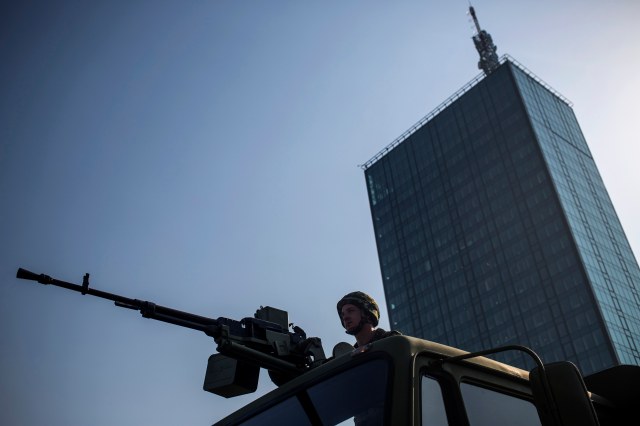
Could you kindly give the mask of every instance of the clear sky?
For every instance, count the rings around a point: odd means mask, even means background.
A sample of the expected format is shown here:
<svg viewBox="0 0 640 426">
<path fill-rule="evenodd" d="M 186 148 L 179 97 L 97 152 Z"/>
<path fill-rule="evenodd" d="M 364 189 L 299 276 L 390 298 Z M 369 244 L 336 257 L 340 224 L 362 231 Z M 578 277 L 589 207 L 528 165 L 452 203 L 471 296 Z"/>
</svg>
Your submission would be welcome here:
<svg viewBox="0 0 640 426">
<path fill-rule="evenodd" d="M 78 284 L 90 272 L 92 287 L 215 318 L 251 316 L 261 304 L 289 310 L 290 320 L 323 340 L 327 354 L 338 341 L 353 341 L 340 327 L 334 303 L 346 293 L 360 288 L 381 301 L 383 329 L 388 323 L 363 172 L 357 168 L 479 73 L 466 1 L 204 1 L 87 1 L 3 2 L 0 11 L 0 353 L 0 425 L 141 425 L 211 424 L 255 398 L 257 394 L 228 400 L 201 390 L 208 357 L 216 344 L 202 333 L 146 319 L 103 300 L 14 278 L 18 266 Z M 640 175 L 637 125 L 640 94 L 640 4 L 635 0 L 493 0 L 475 0 L 479 22 L 492 34 L 500 54 L 509 54 L 574 103 L 574 109 L 636 256 L 640 251 Z M 259 394 L 274 388 L 263 371 Z"/>
</svg>

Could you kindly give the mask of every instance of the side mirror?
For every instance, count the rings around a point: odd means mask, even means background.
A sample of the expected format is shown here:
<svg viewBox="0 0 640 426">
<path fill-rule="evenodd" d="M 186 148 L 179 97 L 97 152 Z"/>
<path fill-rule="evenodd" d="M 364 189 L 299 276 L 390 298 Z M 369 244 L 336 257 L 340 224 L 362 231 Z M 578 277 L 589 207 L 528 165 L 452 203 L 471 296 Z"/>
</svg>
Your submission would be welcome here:
<svg viewBox="0 0 640 426">
<path fill-rule="evenodd" d="M 597 417 L 582 376 L 578 369 L 573 363 L 564 361 L 544 365 L 544 369 L 537 367 L 530 371 L 530 381 L 535 403 L 544 426 L 600 426 Z"/>
</svg>

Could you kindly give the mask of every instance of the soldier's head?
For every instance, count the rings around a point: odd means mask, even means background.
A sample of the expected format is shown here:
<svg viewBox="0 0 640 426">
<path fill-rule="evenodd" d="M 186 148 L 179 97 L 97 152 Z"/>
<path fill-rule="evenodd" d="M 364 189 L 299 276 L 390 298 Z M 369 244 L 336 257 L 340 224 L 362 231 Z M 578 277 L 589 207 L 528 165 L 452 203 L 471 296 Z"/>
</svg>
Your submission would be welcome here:
<svg viewBox="0 0 640 426">
<path fill-rule="evenodd" d="M 342 324 L 348 334 L 355 335 L 359 333 L 366 324 L 371 324 L 372 328 L 378 325 L 380 315 L 378 306 L 374 299 L 363 292 L 357 291 L 349 293 L 337 302 L 337 310 Z"/>
</svg>

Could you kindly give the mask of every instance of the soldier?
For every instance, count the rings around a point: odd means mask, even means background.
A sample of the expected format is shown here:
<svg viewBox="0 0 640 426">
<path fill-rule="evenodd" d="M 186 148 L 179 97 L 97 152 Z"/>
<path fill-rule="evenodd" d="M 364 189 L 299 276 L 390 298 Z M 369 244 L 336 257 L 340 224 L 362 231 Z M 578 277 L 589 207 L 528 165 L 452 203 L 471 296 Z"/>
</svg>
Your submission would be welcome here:
<svg viewBox="0 0 640 426">
<path fill-rule="evenodd" d="M 386 331 L 381 328 L 376 328 L 378 324 L 380 315 L 379 308 L 377 304 L 373 298 L 363 292 L 357 291 L 345 295 L 337 304 L 337 310 L 342 324 L 345 329 L 347 334 L 353 335 L 356 339 L 355 348 L 357 348 L 389 336 L 400 335 L 401 333 L 394 330 L 390 331 Z"/>
</svg>

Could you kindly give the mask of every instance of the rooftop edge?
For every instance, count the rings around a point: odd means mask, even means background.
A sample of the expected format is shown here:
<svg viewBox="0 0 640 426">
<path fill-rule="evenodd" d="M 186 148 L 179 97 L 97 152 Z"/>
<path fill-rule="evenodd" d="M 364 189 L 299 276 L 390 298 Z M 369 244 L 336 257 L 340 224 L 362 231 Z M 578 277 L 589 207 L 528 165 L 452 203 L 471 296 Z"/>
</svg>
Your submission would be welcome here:
<svg viewBox="0 0 640 426">
<path fill-rule="evenodd" d="M 374 164 L 381 158 L 409 137 L 424 125 L 485 78 L 484 72 L 481 72 L 433 110 L 422 118 L 397 138 L 377 153 L 365 163 L 358 165 L 362 170 L 366 170 Z M 526 74 L 555 95 L 566 104 L 570 107 L 574 105 L 566 98 L 509 55 L 505 54 L 500 57 L 500 65 L 509 62 L 517 67 Z"/>
</svg>

